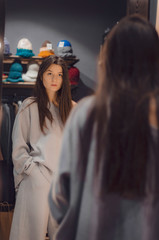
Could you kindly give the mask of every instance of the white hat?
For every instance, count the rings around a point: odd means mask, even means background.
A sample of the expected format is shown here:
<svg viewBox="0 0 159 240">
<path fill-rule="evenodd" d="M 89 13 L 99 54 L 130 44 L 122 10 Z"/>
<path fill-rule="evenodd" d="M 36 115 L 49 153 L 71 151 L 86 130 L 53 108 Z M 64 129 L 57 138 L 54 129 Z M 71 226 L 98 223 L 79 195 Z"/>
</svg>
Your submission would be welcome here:
<svg viewBox="0 0 159 240">
<path fill-rule="evenodd" d="M 32 50 L 32 44 L 27 38 L 23 38 L 19 40 L 17 47 L 19 49 L 25 49 Z"/>
<path fill-rule="evenodd" d="M 16 55 L 26 58 L 29 58 L 35 55 L 33 52 L 32 48 L 32 44 L 27 38 L 23 38 L 19 40 L 17 47 Z"/>
<path fill-rule="evenodd" d="M 35 62 L 33 62 L 29 64 L 27 72 L 24 74 L 22 74 L 22 79 L 25 81 L 35 82 L 38 74 L 39 68 L 39 64 Z"/>
</svg>

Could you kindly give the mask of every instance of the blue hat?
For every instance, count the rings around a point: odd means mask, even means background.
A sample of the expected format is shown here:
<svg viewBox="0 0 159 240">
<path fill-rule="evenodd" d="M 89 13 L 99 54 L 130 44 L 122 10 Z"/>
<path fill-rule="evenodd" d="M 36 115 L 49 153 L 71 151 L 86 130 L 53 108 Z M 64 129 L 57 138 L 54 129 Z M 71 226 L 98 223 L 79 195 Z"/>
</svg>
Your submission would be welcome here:
<svg viewBox="0 0 159 240">
<path fill-rule="evenodd" d="M 73 55 L 73 51 L 71 43 L 67 40 L 62 40 L 58 42 L 57 47 L 57 55 L 61 57 L 76 57 Z"/>
<path fill-rule="evenodd" d="M 10 50 L 10 44 L 6 37 L 4 37 L 4 55 L 11 55 Z"/>
<path fill-rule="evenodd" d="M 5 81 L 14 82 L 20 82 L 18 81 L 24 82 L 24 79 L 23 81 L 22 76 L 23 68 L 21 64 L 17 62 L 16 62 L 11 65 L 9 74 Z"/>
</svg>

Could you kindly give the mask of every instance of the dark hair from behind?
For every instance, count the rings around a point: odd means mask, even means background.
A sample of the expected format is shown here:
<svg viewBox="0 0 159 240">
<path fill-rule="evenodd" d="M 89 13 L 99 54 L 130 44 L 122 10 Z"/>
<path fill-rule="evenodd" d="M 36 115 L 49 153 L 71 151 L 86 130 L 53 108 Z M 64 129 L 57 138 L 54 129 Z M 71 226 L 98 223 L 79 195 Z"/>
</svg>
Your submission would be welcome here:
<svg viewBox="0 0 159 240">
<path fill-rule="evenodd" d="M 84 149 L 82 161 L 79 164 L 81 168 L 81 175 L 85 170 L 89 148 L 90 140 L 95 129 L 96 142 L 95 169 L 95 181 L 100 178 L 101 183 L 98 196 L 102 197 L 109 193 L 117 193 L 126 197 L 144 197 L 146 193 L 147 176 L 149 153 L 149 144 L 153 144 L 150 128 L 149 117 L 149 105 L 152 98 L 156 99 L 157 109 L 159 113 L 159 103 L 158 99 L 159 93 L 159 40 L 158 35 L 154 27 L 145 19 L 136 14 L 124 18 L 116 25 L 113 28 L 108 35 L 101 49 L 99 56 L 98 68 L 99 76 L 99 82 L 96 94 L 96 99 L 88 118 L 83 133 L 81 143 Z M 156 159 L 159 159 L 159 153 L 157 153 Z M 86 135 L 90 137 L 85 141 Z M 159 126 L 159 118 L 158 120 L 158 128 Z"/>
<path fill-rule="evenodd" d="M 34 96 L 36 97 L 35 101 L 37 102 L 38 106 L 39 115 L 40 123 L 41 130 L 44 132 L 44 127 L 47 127 L 45 123 L 45 117 L 47 117 L 52 123 L 53 119 L 51 112 L 48 110 L 49 99 L 47 95 L 46 90 L 44 86 L 42 81 L 44 72 L 47 70 L 50 65 L 55 64 L 59 65 L 62 67 L 63 73 L 63 79 L 61 88 L 57 93 L 57 98 L 56 100 L 58 104 L 59 112 L 62 122 L 65 123 L 70 111 L 72 107 L 71 95 L 69 83 L 67 66 L 64 60 L 61 58 L 55 55 L 51 55 L 43 60 L 42 64 L 40 66 L 35 86 L 34 92 Z"/>
</svg>

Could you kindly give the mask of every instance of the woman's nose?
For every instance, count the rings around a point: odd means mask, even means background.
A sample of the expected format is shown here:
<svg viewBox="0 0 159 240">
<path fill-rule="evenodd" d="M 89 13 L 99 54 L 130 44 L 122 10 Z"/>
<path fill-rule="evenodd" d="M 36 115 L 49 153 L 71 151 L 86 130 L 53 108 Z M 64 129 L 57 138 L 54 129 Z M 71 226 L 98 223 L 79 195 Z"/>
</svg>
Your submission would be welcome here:
<svg viewBox="0 0 159 240">
<path fill-rule="evenodd" d="M 51 80 L 54 81 L 55 80 L 55 76 L 53 74 Z"/>
</svg>

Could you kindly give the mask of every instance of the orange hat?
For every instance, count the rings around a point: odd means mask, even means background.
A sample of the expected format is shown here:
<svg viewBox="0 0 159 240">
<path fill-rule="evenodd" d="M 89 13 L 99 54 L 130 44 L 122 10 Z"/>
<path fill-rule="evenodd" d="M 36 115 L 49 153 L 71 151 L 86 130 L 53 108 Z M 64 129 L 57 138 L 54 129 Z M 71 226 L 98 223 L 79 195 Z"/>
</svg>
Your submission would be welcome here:
<svg viewBox="0 0 159 240">
<path fill-rule="evenodd" d="M 40 47 L 40 51 L 38 55 L 39 57 L 43 57 L 44 58 L 50 56 L 50 55 L 54 55 L 55 53 L 54 54 L 54 49 L 52 47 L 52 43 L 50 41 L 46 40 L 47 41 L 44 41 L 41 48 Z"/>
</svg>

